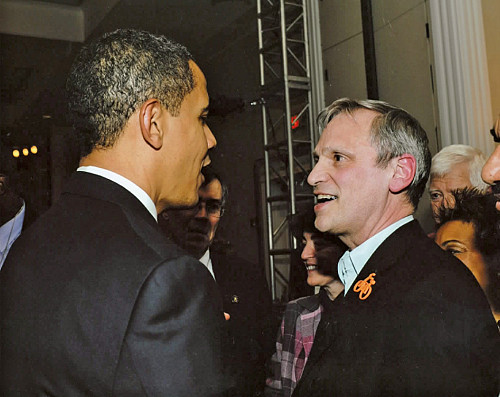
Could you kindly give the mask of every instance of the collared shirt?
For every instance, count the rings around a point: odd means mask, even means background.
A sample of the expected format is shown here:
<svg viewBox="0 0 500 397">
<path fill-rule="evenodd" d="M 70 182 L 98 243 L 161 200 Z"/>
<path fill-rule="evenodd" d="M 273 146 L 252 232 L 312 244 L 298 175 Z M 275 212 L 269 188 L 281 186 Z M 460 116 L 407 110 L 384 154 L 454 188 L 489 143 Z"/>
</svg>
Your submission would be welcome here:
<svg viewBox="0 0 500 397">
<path fill-rule="evenodd" d="M 157 213 L 156 208 L 154 203 L 150 197 L 144 190 L 134 183 L 126 178 L 116 173 L 109 170 L 98 167 L 92 166 L 81 166 L 76 170 L 80 172 L 85 172 L 101 176 L 114 182 L 118 184 L 127 190 L 132 194 L 142 203 L 155 219 L 157 222 Z"/>
<path fill-rule="evenodd" d="M 0 269 L 1 269 L 9 251 L 11 246 L 21 233 L 25 214 L 25 204 L 24 199 L 22 206 L 15 216 L 10 220 L 0 227 Z"/>
<path fill-rule="evenodd" d="M 385 239 L 400 227 L 414 219 L 412 214 L 397 221 L 376 234 L 351 251 L 346 251 L 340 259 L 338 263 L 338 271 L 339 277 L 345 287 L 344 290 L 344 295 L 346 295 L 356 278 L 372 255 Z"/>
<path fill-rule="evenodd" d="M 205 265 L 212 275 L 215 281 L 215 275 L 213 269 L 212 262 L 210 256 L 210 252 L 208 248 L 207 250 L 204 254 L 199 260 L 201 263 Z"/>
</svg>

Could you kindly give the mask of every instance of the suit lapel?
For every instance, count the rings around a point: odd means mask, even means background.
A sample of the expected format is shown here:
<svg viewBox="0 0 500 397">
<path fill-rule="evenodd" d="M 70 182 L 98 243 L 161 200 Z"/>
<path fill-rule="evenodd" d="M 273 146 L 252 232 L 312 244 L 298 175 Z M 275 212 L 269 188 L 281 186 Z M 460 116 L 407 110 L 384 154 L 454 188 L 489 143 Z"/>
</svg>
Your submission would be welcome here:
<svg viewBox="0 0 500 397">
<path fill-rule="evenodd" d="M 376 295 L 377 291 L 384 287 L 383 279 L 385 274 L 397 263 L 399 263 L 402 255 L 404 255 L 408 248 L 415 240 L 419 234 L 424 234 L 419 225 L 418 221 L 414 220 L 402 226 L 392 233 L 375 251 L 369 259 L 354 281 L 345 298 L 347 302 L 360 301 L 366 301 Z"/>
</svg>

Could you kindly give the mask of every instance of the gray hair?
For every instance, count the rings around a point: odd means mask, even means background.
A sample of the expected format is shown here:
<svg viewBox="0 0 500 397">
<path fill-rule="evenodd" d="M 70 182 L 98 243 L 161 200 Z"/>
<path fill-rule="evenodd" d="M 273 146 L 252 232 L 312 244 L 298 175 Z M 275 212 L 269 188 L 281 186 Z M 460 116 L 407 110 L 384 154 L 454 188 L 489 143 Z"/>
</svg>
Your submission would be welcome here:
<svg viewBox="0 0 500 397">
<path fill-rule="evenodd" d="M 120 29 L 104 35 L 81 50 L 72 67 L 66 85 L 68 100 L 74 128 L 78 131 L 82 156 L 89 154 L 93 149 L 111 147 L 116 141 L 132 114 L 148 99 L 155 98 L 173 115 L 177 116 L 184 97 L 194 89 L 195 82 L 189 63 L 193 58 L 185 47 L 162 36 L 154 35 L 147 32 L 128 29 Z"/>
<path fill-rule="evenodd" d="M 408 199 L 415 209 L 425 189 L 429 173 L 431 161 L 431 154 L 428 147 L 428 139 L 425 131 L 417 120 L 406 111 L 382 101 L 372 100 L 357 100 L 346 98 L 342 98 L 335 101 L 319 113 L 317 121 L 321 131 L 325 129 L 328 123 L 336 116 L 342 113 L 352 115 L 356 110 L 363 109 L 371 110 L 380 114 L 374 118 L 371 127 L 371 143 L 377 152 L 377 165 L 383 168 L 387 166 L 390 160 L 404 154 L 411 154 L 416 159 L 416 171 L 412 182 L 408 187 L 406 193 Z"/>
<path fill-rule="evenodd" d="M 449 173 L 453 167 L 463 163 L 468 164 L 469 172 L 469 178 L 472 186 L 484 192 L 488 186 L 481 178 L 481 172 L 486 160 L 486 158 L 481 150 L 468 145 L 460 144 L 454 144 L 445 147 L 433 157 L 430 172 L 430 179 L 437 177 L 442 177 Z"/>
</svg>

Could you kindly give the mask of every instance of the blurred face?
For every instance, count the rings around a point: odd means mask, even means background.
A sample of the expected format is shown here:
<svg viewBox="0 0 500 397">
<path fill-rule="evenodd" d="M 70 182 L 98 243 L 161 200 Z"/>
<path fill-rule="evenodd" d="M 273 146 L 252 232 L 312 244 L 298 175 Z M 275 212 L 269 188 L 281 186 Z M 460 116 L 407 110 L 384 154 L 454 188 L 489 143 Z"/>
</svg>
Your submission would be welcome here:
<svg viewBox="0 0 500 397">
<path fill-rule="evenodd" d="M 377 152 L 370 142 L 370 126 L 377 113 L 369 110 L 356 110 L 352 115 L 340 114 L 333 118 L 323 131 L 315 151 L 318 161 L 308 177 L 308 183 L 313 186 L 318 203 L 314 208 L 316 215 L 315 225 L 318 230 L 338 235 L 350 248 L 359 245 L 378 231 L 389 205 L 389 183 L 392 175 L 389 168 L 382 169 L 376 165 Z"/>
<path fill-rule="evenodd" d="M 166 135 L 163 145 L 167 151 L 164 157 L 163 173 L 158 173 L 169 192 L 166 206 L 190 206 L 196 204 L 198 197 L 198 190 L 202 182 L 201 169 L 210 163 L 210 159 L 208 155 L 208 150 L 216 145 L 216 140 L 206 122 L 209 102 L 205 78 L 202 72 L 194 62 L 190 62 L 195 82 L 195 88 L 184 99 L 181 105 L 179 114 L 173 117 L 163 118 L 164 128 Z"/>
<path fill-rule="evenodd" d="M 483 167 L 482 172 L 482 179 L 488 184 L 492 185 L 492 189 L 494 194 L 497 199 L 496 206 L 497 211 L 500 211 L 500 145 L 497 145 L 494 151 L 489 158 Z M 493 133 L 493 135 L 495 142 L 500 142 L 500 117 L 497 121 L 496 127 Z"/>
<path fill-rule="evenodd" d="M 172 209 L 168 209 L 161 213 L 159 221 L 160 226 L 173 241 L 198 259 L 202 257 L 214 239 L 218 224 L 220 220 L 221 212 L 222 189 L 221 184 L 218 180 L 214 180 L 207 185 L 199 189 L 199 201 L 197 205 L 190 208 Z"/>
<path fill-rule="evenodd" d="M 452 171 L 441 177 L 435 176 L 430 179 L 429 192 L 433 216 L 436 222 L 439 209 L 443 204 L 447 207 L 451 207 L 454 205 L 453 201 L 453 197 L 451 193 L 453 190 L 462 189 L 468 187 L 473 187 L 470 180 L 469 165 L 463 163 L 453 167 Z"/>
<path fill-rule="evenodd" d="M 308 276 L 307 281 L 308 285 L 313 286 L 324 286 L 332 282 L 335 279 L 331 276 L 328 276 L 323 274 L 318 271 L 317 263 L 316 250 L 313 237 L 314 239 L 313 233 L 303 232 L 303 241 L 304 247 L 302 251 L 301 257 L 306 267 Z"/>
<path fill-rule="evenodd" d="M 466 265 L 476 278 L 484 291 L 488 284 L 488 278 L 486 265 L 482 256 L 475 246 L 474 241 L 474 224 L 455 220 L 446 223 L 439 228 L 436 234 L 435 241 L 443 250 L 450 252 Z"/>
</svg>

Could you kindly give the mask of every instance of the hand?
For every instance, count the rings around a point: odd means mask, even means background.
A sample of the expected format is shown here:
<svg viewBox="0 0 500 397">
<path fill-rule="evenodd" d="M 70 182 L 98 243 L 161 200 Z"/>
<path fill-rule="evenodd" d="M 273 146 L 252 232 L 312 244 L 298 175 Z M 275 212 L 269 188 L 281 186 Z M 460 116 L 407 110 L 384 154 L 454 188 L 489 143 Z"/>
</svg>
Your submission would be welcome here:
<svg viewBox="0 0 500 397">
<path fill-rule="evenodd" d="M 226 321 L 230 319 L 230 315 L 228 313 L 224 312 L 224 316 Z"/>
</svg>

